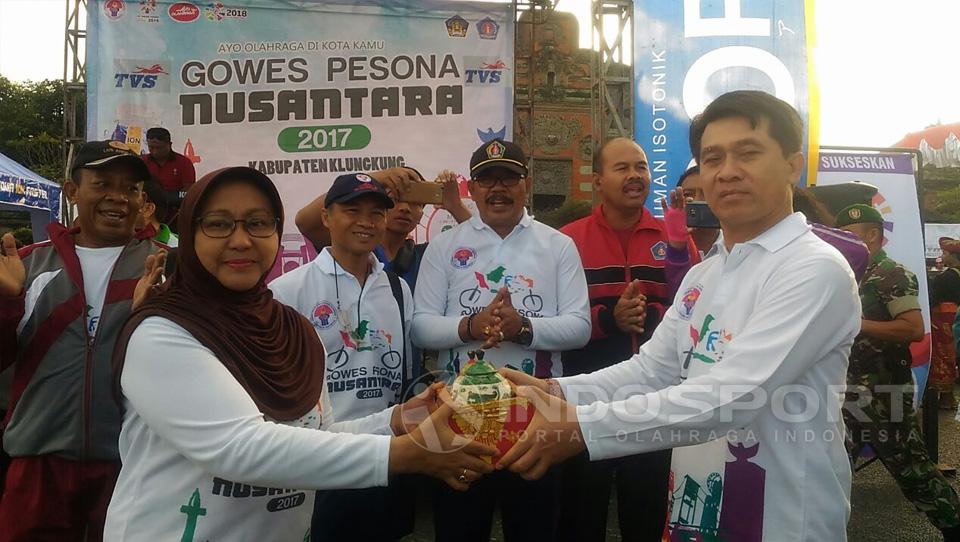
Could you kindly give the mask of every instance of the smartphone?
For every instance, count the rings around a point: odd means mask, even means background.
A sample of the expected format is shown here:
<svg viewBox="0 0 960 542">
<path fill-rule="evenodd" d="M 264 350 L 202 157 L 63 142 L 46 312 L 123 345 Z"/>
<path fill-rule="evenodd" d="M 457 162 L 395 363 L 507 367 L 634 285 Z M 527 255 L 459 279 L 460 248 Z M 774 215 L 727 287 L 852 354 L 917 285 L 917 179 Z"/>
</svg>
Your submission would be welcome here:
<svg viewBox="0 0 960 542">
<path fill-rule="evenodd" d="M 718 229 L 720 228 L 720 224 L 717 218 L 709 207 L 706 202 L 700 201 L 696 201 L 686 203 L 686 222 L 688 227 Z"/>
<path fill-rule="evenodd" d="M 442 190 L 443 186 L 441 183 L 429 182 L 416 182 L 408 184 L 408 189 L 401 194 L 400 201 L 412 203 L 425 204 L 438 204 L 442 203 Z"/>
</svg>

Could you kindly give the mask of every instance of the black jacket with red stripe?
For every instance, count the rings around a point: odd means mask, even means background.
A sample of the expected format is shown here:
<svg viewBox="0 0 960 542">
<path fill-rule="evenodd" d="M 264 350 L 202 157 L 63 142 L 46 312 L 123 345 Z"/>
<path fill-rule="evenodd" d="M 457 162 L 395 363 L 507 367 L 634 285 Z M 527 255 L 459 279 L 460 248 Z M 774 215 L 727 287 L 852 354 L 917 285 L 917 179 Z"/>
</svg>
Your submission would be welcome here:
<svg viewBox="0 0 960 542">
<path fill-rule="evenodd" d="M 691 266 L 701 260 L 692 240 L 688 240 L 687 252 L 668 246 L 664 223 L 644 208 L 641 218 L 635 226 L 625 254 L 618 236 L 603 216 L 602 205 L 598 205 L 589 216 L 564 226 L 561 231 L 571 237 L 578 248 L 585 271 L 591 306 L 592 333 L 590 342 L 583 348 L 565 352 L 563 356 L 564 375 L 588 373 L 615 364 L 632 356 L 651 335 L 672 302 L 681 281 Z M 646 317 L 643 334 L 626 333 L 617 327 L 613 314 L 614 307 L 629 282 L 635 279 L 640 281 L 641 291 L 646 298 Z"/>
</svg>

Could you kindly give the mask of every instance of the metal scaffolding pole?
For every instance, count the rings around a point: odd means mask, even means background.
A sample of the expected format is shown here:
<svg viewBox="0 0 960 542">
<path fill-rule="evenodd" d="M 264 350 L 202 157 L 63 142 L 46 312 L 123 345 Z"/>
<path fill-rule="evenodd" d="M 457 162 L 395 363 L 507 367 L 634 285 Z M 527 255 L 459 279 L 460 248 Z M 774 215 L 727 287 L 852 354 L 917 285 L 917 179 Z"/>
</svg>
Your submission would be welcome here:
<svg viewBox="0 0 960 542">
<path fill-rule="evenodd" d="M 63 179 L 69 178 L 70 167 L 75 147 L 85 141 L 85 123 L 86 75 L 85 64 L 86 16 L 87 0 L 65 0 L 65 25 L 63 88 L 63 100 L 64 106 L 62 151 Z M 71 208 L 64 198 L 62 213 L 64 223 L 72 223 Z"/>
<path fill-rule="evenodd" d="M 598 49 L 599 53 L 593 56 L 592 65 L 591 87 L 593 140 L 597 149 L 607 140 L 614 137 L 632 137 L 634 109 L 633 104 L 633 75 L 620 72 L 614 69 L 625 64 L 624 34 L 632 36 L 633 0 L 593 0 L 591 12 L 591 37 L 593 47 Z M 617 33 L 612 43 L 608 43 L 605 37 L 605 29 L 615 22 Z"/>
<path fill-rule="evenodd" d="M 535 161 L 532 159 L 535 153 L 534 144 L 535 93 L 534 88 L 534 59 L 536 52 L 537 27 L 545 21 L 554 8 L 555 0 L 514 0 L 513 4 L 516 26 L 514 42 L 514 67 L 525 67 L 526 81 L 514 80 L 514 113 L 522 118 L 514 120 L 514 126 L 527 126 L 523 142 L 514 141 L 529 150 L 528 176 L 534 178 Z M 529 25 L 530 39 L 526 43 L 529 47 L 521 47 L 519 37 L 525 32 L 523 26 Z M 525 96 L 521 97 L 517 92 L 521 87 L 525 87 Z M 532 205 L 533 191 L 528 196 L 528 204 Z M 518 78 L 521 70 L 517 68 Z"/>
</svg>

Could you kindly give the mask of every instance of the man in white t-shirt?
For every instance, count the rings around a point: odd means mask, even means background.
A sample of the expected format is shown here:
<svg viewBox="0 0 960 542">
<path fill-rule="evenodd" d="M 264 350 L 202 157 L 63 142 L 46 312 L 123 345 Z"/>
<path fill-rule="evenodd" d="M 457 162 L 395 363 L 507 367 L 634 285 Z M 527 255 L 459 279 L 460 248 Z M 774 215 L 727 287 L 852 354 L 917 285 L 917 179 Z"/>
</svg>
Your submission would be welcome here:
<svg viewBox="0 0 960 542">
<path fill-rule="evenodd" d="M 50 240 L 15 251 L 12 237 L 4 236 L 4 255 L 0 256 L 0 370 L 14 364 L 12 399 L 3 438 L 4 449 L 13 457 L 0 501 L 0 540 L 100 540 L 107 508 L 119 469 L 118 439 L 122 416 L 113 395 L 111 360 L 117 334 L 129 314 L 136 284 L 144 272 L 146 258 L 159 250 L 149 239 L 135 238 L 134 228 L 142 203 L 142 185 L 150 173 L 135 152 L 120 141 L 99 141 L 85 143 L 78 151 L 70 179 L 64 183 L 64 195 L 78 210 L 77 220 L 73 229 L 52 223 L 48 228 Z"/>
<path fill-rule="evenodd" d="M 315 325 L 327 352 L 324 396 L 321 414 L 322 426 L 381 413 L 388 422 L 392 411 L 387 408 L 402 401 L 402 394 L 411 379 L 413 368 L 406 324 L 413 316 L 413 302 L 408 285 L 395 274 L 386 271 L 372 251 L 383 241 L 387 211 L 395 205 L 380 183 L 364 173 L 340 175 L 325 196 L 322 221 L 330 233 L 331 245 L 324 248 L 312 262 L 274 280 L 269 286 L 277 300 L 297 309 Z M 403 514 L 414 502 L 393 480 L 389 488 L 317 491 L 311 531 L 312 541 L 367 540 L 396 540 L 412 531 L 412 513 Z M 371 519 L 371 510 L 390 510 L 386 518 Z"/>
<path fill-rule="evenodd" d="M 658 329 L 631 359 L 593 373 L 543 382 L 514 371 L 508 376 L 527 385 L 519 393 L 536 397 L 539 410 L 521 440 L 500 462 L 531 480 L 543 474 L 548 466 L 584 449 L 594 461 L 665 448 L 674 448 L 668 506 L 668 539 L 733 539 L 741 542 L 846 540 L 851 474 L 845 450 L 841 409 L 850 348 L 860 328 L 860 303 L 853 273 L 841 254 L 814 234 L 801 213 L 792 212 L 792 188 L 807 165 L 802 151 L 802 120 L 789 104 L 759 91 L 736 91 L 718 97 L 691 124 L 690 141 L 699 163 L 705 199 L 721 223 L 722 234 L 710 256 L 690 270 Z"/>
<path fill-rule="evenodd" d="M 468 186 L 479 214 L 430 241 L 423 258 L 417 280 L 412 336 L 419 347 L 439 350 L 439 366 L 455 374 L 468 359 L 467 352 L 485 346 L 497 345 L 484 358 L 498 367 L 513 366 L 539 376 L 562 375 L 561 351 L 582 347 L 590 339 L 591 321 L 586 281 L 578 251 L 571 238 L 533 219 L 523 208 L 533 184 L 527 175 L 526 158 L 517 144 L 497 139 L 479 146 L 470 160 L 471 178 Z M 525 482 L 512 473 L 502 472 L 481 479 L 463 494 L 441 489 L 435 500 L 436 540 L 488 540 L 494 507 L 500 505 L 506 540 L 552 540 L 558 521 L 559 478 L 555 473 L 535 482 Z"/>
</svg>

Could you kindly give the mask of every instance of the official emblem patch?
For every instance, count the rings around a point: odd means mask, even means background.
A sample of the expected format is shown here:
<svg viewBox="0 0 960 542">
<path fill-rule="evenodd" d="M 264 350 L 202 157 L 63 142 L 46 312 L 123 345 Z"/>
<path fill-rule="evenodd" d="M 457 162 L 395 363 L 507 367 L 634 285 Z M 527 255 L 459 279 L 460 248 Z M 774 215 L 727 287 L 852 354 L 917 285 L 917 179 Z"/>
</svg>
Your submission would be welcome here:
<svg viewBox="0 0 960 542">
<path fill-rule="evenodd" d="M 660 261 L 664 260 L 666 257 L 666 244 L 664 241 L 660 241 L 651 247 L 651 253 L 654 259 Z"/>
<path fill-rule="evenodd" d="M 505 151 L 505 146 L 498 141 L 493 141 L 486 147 L 486 151 L 488 159 L 502 158 Z"/>
<path fill-rule="evenodd" d="M 449 37 L 466 38 L 469 25 L 469 22 L 460 16 L 456 15 L 446 20 L 445 23 L 446 29 Z"/>
<path fill-rule="evenodd" d="M 450 260 L 453 267 L 460 269 L 464 269 L 468 268 L 474 264 L 476 260 L 476 252 L 474 249 L 467 247 L 460 247 L 455 250 Z"/>
<path fill-rule="evenodd" d="M 334 325 L 337 320 L 337 315 L 335 309 L 329 302 L 324 301 L 316 305 L 310 315 L 310 319 L 314 326 L 321 329 L 326 329 Z"/>
</svg>

